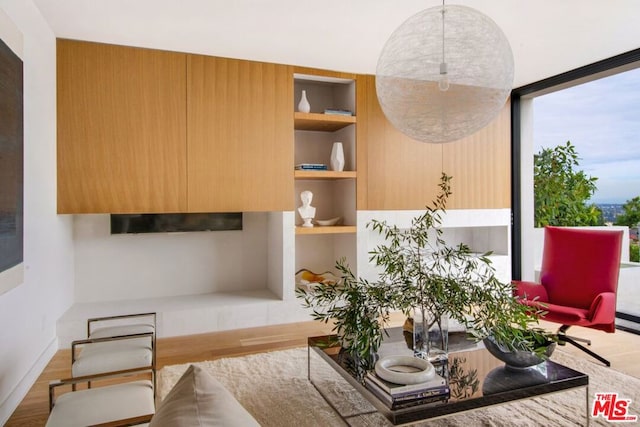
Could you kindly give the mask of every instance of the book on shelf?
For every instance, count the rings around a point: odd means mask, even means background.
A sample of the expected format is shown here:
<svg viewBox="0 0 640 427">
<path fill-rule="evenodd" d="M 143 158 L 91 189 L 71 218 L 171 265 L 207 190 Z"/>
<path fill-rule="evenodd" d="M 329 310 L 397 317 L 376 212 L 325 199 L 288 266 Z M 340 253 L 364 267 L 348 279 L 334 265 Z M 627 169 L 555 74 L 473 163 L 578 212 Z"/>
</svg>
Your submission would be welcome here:
<svg viewBox="0 0 640 427">
<path fill-rule="evenodd" d="M 328 114 L 341 115 L 351 116 L 353 115 L 352 111 L 348 110 L 338 109 L 325 109 L 324 112 L 324 114 Z"/>
<path fill-rule="evenodd" d="M 436 386 L 429 389 L 424 389 L 399 395 L 391 395 L 380 387 L 377 382 L 372 381 L 370 377 L 364 376 L 365 387 L 389 408 L 394 410 L 413 406 L 445 401 L 450 398 L 450 388 L 446 385 Z"/>
<path fill-rule="evenodd" d="M 326 164 L 312 163 L 304 163 L 296 165 L 295 165 L 294 169 L 297 170 L 326 170 L 328 169 Z"/>
</svg>

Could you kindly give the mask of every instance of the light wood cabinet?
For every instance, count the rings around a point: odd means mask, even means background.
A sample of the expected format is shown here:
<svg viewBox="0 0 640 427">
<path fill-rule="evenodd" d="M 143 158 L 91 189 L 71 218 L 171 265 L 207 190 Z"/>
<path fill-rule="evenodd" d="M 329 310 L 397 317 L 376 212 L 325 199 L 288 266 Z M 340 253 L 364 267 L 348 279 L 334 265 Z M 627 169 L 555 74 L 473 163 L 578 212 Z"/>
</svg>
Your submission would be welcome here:
<svg viewBox="0 0 640 427">
<path fill-rule="evenodd" d="M 433 200 L 442 170 L 453 177 L 449 209 L 509 208 L 510 204 L 510 130 L 509 104 L 489 126 L 466 138 L 449 144 L 427 144 L 415 141 L 395 129 L 385 117 L 376 98 L 375 76 L 361 76 L 300 67 L 67 40 L 58 40 L 58 213 L 149 213 L 178 212 L 290 211 L 299 205 L 298 196 L 303 187 L 318 191 L 321 217 L 343 216 L 345 225 L 355 225 L 357 210 L 420 210 Z M 295 171 L 293 165 L 303 162 L 327 162 L 332 141 L 343 141 L 347 164 L 344 173 Z M 293 112 L 302 88 L 311 96 L 312 113 Z M 324 115 L 324 108 L 340 108 L 341 104 L 358 116 Z"/>
<path fill-rule="evenodd" d="M 57 48 L 57 94 L 58 134 L 57 138 L 58 213 L 108 213 L 181 212 L 187 209 L 186 188 L 186 54 L 58 39 Z"/>
<path fill-rule="evenodd" d="M 439 191 L 438 185 L 442 171 L 453 177 L 451 194 L 447 209 L 490 209 L 510 207 L 510 107 L 508 103 L 491 123 L 476 133 L 461 140 L 445 144 L 432 144 L 419 142 L 404 135 L 387 120 L 377 100 L 374 76 L 361 76 L 359 80 L 358 99 L 359 116 L 357 125 L 358 139 L 358 210 L 410 210 L 421 209 L 430 204 Z"/>
<path fill-rule="evenodd" d="M 452 193 L 448 202 L 448 209 L 490 209 L 511 208 L 510 192 L 511 186 L 510 110 L 510 102 L 507 102 L 496 118 L 484 128 L 474 134 L 455 142 L 443 144 L 443 170 L 452 177 Z"/>
<path fill-rule="evenodd" d="M 267 211 L 293 210 L 293 163 L 293 88 L 291 67 L 280 65 L 78 41 L 58 40 L 58 213 L 141 213 Z"/>
<path fill-rule="evenodd" d="M 293 188 L 293 75 L 290 66 L 196 55 L 189 55 L 187 62 L 188 83 L 187 87 L 188 101 L 187 115 L 188 125 L 187 149 L 188 169 L 188 206 L 190 212 L 259 211 L 277 211 L 294 210 L 292 196 Z"/>
<path fill-rule="evenodd" d="M 358 90 L 358 107 L 360 112 L 357 127 L 359 145 L 358 156 L 359 171 L 358 190 L 358 210 L 399 210 L 422 209 L 429 203 L 437 193 L 439 180 L 442 169 L 442 146 L 437 144 L 425 144 L 414 140 L 401 133 L 386 119 L 377 99 L 374 76 L 360 76 Z"/>
</svg>

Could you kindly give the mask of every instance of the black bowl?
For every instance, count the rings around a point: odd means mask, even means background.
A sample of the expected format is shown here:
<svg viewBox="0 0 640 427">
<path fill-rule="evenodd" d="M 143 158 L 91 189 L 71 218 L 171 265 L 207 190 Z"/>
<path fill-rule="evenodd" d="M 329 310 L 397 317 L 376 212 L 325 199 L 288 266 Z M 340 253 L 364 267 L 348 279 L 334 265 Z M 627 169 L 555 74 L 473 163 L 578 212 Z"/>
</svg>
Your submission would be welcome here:
<svg viewBox="0 0 640 427">
<path fill-rule="evenodd" d="M 543 363 L 553 352 L 556 346 L 556 342 L 551 342 L 547 347 L 543 357 L 531 351 L 508 351 L 496 343 L 492 337 L 488 337 L 483 340 L 483 342 L 488 351 L 495 357 L 504 362 L 508 368 L 521 369 L 525 369 Z"/>
</svg>

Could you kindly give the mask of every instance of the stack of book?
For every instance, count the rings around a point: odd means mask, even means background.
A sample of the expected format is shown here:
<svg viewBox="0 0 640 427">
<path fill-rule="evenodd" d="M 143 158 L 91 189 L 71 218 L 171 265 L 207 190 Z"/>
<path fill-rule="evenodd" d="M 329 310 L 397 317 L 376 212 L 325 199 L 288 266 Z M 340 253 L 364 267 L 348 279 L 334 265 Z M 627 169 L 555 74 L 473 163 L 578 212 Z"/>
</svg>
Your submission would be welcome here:
<svg viewBox="0 0 640 427">
<path fill-rule="evenodd" d="M 367 373 L 364 378 L 365 386 L 368 389 L 391 409 L 399 409 L 424 404 L 447 400 L 450 396 L 450 390 L 448 385 L 446 379 L 437 374 L 431 381 L 417 384 L 403 385 L 393 383 L 386 381 L 379 377 L 373 371 Z"/>
<path fill-rule="evenodd" d="M 295 170 L 326 170 L 328 169 L 326 164 L 312 163 L 303 163 L 301 164 L 295 165 Z"/>
</svg>

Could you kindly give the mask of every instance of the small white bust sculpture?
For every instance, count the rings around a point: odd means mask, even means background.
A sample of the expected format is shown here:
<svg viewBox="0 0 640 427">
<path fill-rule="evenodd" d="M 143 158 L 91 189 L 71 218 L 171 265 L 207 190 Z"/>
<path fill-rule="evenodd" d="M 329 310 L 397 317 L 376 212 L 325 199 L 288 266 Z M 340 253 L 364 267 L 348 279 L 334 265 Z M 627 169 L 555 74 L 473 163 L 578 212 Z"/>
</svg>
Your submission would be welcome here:
<svg viewBox="0 0 640 427">
<path fill-rule="evenodd" d="M 316 208 L 311 206 L 313 195 L 311 191 L 306 190 L 300 193 L 302 204 L 302 206 L 298 208 L 298 212 L 303 221 L 302 227 L 313 227 L 312 220 L 315 216 Z"/>
</svg>

